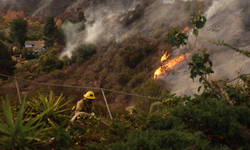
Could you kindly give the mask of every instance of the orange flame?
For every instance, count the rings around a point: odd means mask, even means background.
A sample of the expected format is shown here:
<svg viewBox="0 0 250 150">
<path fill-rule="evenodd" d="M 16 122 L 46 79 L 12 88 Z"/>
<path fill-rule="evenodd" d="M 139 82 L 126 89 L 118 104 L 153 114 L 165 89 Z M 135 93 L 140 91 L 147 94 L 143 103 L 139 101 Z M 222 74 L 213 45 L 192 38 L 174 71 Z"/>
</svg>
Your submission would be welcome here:
<svg viewBox="0 0 250 150">
<path fill-rule="evenodd" d="M 168 61 L 169 62 L 165 64 L 157 69 L 154 73 L 154 79 L 155 79 L 160 75 L 164 74 L 167 70 L 171 69 L 185 59 L 184 55 L 182 54 L 181 56 L 174 58 Z M 192 55 L 190 54 L 185 54 L 188 55 Z"/>
<path fill-rule="evenodd" d="M 169 55 L 167 51 L 163 56 L 162 55 L 161 62 L 162 62 L 166 61 L 170 55 L 170 53 Z M 168 54 L 168 55 L 167 56 L 167 54 Z"/>
<path fill-rule="evenodd" d="M 183 31 L 182 29 L 182 33 L 185 33 L 190 30 L 190 27 L 186 27 Z"/>
</svg>

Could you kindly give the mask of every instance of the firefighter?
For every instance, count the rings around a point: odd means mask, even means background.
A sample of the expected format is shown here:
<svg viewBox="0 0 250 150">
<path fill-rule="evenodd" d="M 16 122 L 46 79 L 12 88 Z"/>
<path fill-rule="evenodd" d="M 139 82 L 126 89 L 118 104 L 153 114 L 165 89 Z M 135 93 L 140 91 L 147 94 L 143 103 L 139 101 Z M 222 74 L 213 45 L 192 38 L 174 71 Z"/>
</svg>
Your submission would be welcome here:
<svg viewBox="0 0 250 150">
<path fill-rule="evenodd" d="M 92 103 L 92 102 L 95 98 L 94 92 L 90 91 L 87 92 L 87 93 L 83 95 L 84 98 L 78 101 L 76 105 L 73 109 L 74 110 L 75 110 L 72 115 L 74 116 L 76 114 L 82 111 L 87 112 L 85 113 L 89 113 L 93 112 Z"/>
</svg>

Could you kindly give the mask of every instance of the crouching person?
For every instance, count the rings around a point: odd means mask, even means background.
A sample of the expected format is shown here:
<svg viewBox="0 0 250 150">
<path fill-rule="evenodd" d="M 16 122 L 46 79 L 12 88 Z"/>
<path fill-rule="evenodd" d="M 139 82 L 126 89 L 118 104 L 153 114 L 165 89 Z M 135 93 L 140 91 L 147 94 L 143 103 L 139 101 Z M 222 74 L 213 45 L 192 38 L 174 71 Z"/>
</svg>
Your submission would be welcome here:
<svg viewBox="0 0 250 150">
<path fill-rule="evenodd" d="M 92 102 L 95 98 L 94 92 L 90 91 L 87 92 L 87 93 L 83 95 L 84 98 L 78 101 L 76 105 L 73 109 L 74 111 L 71 116 L 74 117 L 74 115 L 75 115 L 81 112 L 91 113 L 95 111 L 94 110 L 93 107 Z"/>
</svg>

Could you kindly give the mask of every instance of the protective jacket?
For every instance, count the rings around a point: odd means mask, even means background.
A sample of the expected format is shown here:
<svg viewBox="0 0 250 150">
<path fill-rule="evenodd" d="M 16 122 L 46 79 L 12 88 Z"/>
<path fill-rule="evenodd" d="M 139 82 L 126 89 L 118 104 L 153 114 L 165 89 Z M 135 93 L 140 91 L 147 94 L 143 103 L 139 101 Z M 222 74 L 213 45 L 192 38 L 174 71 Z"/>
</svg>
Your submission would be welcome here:
<svg viewBox="0 0 250 150">
<path fill-rule="evenodd" d="M 88 98 L 84 98 L 80 100 L 79 100 L 76 105 L 75 114 L 79 113 L 79 112 L 83 111 L 87 113 L 91 113 L 92 109 L 92 100 L 86 99 Z"/>
</svg>

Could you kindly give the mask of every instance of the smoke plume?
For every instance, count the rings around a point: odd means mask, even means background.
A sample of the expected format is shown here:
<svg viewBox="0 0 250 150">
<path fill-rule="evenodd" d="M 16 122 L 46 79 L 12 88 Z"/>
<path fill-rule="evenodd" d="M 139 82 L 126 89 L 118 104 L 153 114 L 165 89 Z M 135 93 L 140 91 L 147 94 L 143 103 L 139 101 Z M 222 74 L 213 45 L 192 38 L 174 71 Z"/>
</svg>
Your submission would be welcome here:
<svg viewBox="0 0 250 150">
<path fill-rule="evenodd" d="M 85 10 L 85 16 L 88 21 L 86 25 L 86 30 L 81 32 L 77 32 L 80 25 L 67 23 L 63 28 L 67 36 L 67 45 L 64 52 L 60 56 L 67 55 L 71 57 L 73 50 L 81 43 L 86 42 L 95 44 L 101 40 L 112 41 L 122 41 L 124 38 L 135 34 L 147 37 L 153 37 L 152 33 L 157 30 L 162 30 L 163 33 L 168 30 L 166 27 L 179 27 L 184 28 L 189 24 L 192 13 L 196 10 L 200 3 L 198 2 L 202 1 L 205 6 L 210 6 L 205 11 L 207 22 L 204 28 L 200 30 L 195 49 L 201 49 L 206 48 L 213 63 L 214 74 L 209 77 L 213 80 L 224 79 L 231 79 L 237 76 L 237 72 L 244 73 L 250 73 L 250 67 L 247 66 L 250 64 L 250 59 L 246 58 L 242 55 L 226 47 L 212 45 L 211 41 L 223 40 L 232 45 L 246 50 L 250 48 L 250 37 L 250 16 L 250 12 L 249 8 L 250 2 L 247 0 L 215 0 L 211 1 L 203 0 L 197 1 L 183 0 L 160 0 L 156 1 L 147 8 L 139 9 L 137 14 L 144 14 L 137 18 L 131 23 L 127 25 L 122 24 L 123 20 L 127 14 L 127 19 L 133 18 L 133 16 L 129 14 L 128 10 L 133 11 L 140 0 L 135 0 L 130 3 L 121 3 L 115 2 L 109 5 L 102 5 L 90 7 Z M 181 95 L 185 94 L 190 95 L 197 93 L 197 89 L 200 84 L 196 79 L 193 81 L 190 77 L 190 71 L 185 61 L 183 61 L 177 66 L 175 68 L 159 78 L 166 80 L 167 86 L 171 88 L 171 92 Z M 189 38 L 187 47 L 183 49 L 194 53 L 194 44 L 195 38 L 192 34 L 192 29 L 189 34 Z M 178 48 L 173 52 L 178 54 Z M 188 2 L 188 6 L 184 4 Z"/>
<path fill-rule="evenodd" d="M 210 54 L 210 58 L 213 63 L 213 69 L 215 73 L 210 76 L 211 80 L 227 79 L 231 79 L 237 77 L 237 73 L 243 74 L 250 73 L 250 69 L 248 66 L 250 63 L 250 59 L 245 57 L 241 54 L 234 51 L 228 48 L 220 46 L 215 46 L 211 44 L 211 41 L 223 40 L 231 45 L 236 46 L 242 49 L 248 50 L 250 46 L 249 44 L 250 30 L 245 30 L 243 24 L 244 24 L 243 17 L 245 15 L 242 11 L 244 10 L 244 5 L 249 4 L 248 0 L 221 0 L 219 1 L 213 1 L 212 5 L 209 8 L 205 13 L 207 20 L 205 27 L 201 29 L 197 40 L 197 46 L 196 48 L 200 49 L 207 48 L 207 52 Z M 190 71 L 185 65 L 184 61 L 179 67 L 175 68 L 174 73 L 166 74 L 163 78 L 168 81 L 171 91 L 180 95 L 197 93 L 197 89 L 200 84 L 196 79 L 194 83 L 189 77 Z M 187 49 L 194 51 L 194 49 L 192 50 L 195 38 L 190 32 L 189 37 L 189 45 Z"/>
<path fill-rule="evenodd" d="M 62 57 L 62 56 L 66 55 L 70 58 L 72 55 L 72 53 L 79 44 L 86 43 L 96 44 L 100 41 L 105 41 L 107 42 L 112 40 L 115 41 L 120 41 L 124 38 L 122 38 L 125 34 L 126 33 L 122 34 L 120 33 L 124 30 L 122 26 L 122 25 L 117 22 L 118 17 L 125 13 L 127 11 L 131 10 L 139 0 L 132 0 L 134 1 L 130 1 L 130 4 L 124 3 L 118 1 L 118 2 L 111 3 L 110 5 L 91 5 L 86 9 L 85 14 L 87 21 L 85 30 L 81 32 L 77 32 L 82 23 L 74 24 L 73 24 L 69 22 L 63 26 L 63 30 L 67 38 L 66 48 L 65 48 L 63 52 L 60 56 Z M 116 7 L 111 7 L 114 6 Z"/>
</svg>

